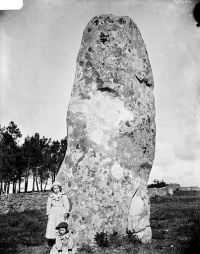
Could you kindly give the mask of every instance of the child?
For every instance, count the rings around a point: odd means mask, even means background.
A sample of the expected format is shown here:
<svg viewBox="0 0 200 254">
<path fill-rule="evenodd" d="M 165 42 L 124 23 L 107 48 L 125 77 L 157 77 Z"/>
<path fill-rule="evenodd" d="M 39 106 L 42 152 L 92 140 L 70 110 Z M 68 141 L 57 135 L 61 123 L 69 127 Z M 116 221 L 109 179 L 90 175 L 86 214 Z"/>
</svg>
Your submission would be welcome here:
<svg viewBox="0 0 200 254">
<path fill-rule="evenodd" d="M 57 231 L 58 229 L 58 235 L 57 233 L 56 241 L 51 250 L 50 254 L 56 254 L 60 253 L 65 254 L 72 254 L 73 244 L 73 237 L 72 232 L 68 231 L 68 224 L 65 222 L 61 222 L 56 228 Z"/>
<path fill-rule="evenodd" d="M 47 226 L 46 233 L 45 237 L 47 238 L 49 243 L 53 241 L 54 244 L 56 237 L 56 232 L 55 228 L 59 223 L 64 221 L 68 218 L 69 214 L 69 202 L 67 197 L 65 193 L 62 193 L 62 190 L 61 183 L 57 181 L 56 180 L 53 184 L 51 189 L 53 192 L 48 198 L 47 206 L 47 210 L 46 214 L 48 215 L 48 221 Z"/>
</svg>

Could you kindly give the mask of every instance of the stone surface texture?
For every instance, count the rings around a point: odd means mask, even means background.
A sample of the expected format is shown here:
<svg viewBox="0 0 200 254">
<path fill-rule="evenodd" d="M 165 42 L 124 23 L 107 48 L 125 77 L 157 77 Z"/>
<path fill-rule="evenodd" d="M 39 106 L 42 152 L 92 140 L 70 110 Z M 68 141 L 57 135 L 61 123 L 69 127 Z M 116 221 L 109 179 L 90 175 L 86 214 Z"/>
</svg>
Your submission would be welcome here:
<svg viewBox="0 0 200 254">
<path fill-rule="evenodd" d="M 149 222 L 150 212 L 149 199 L 147 193 L 147 183 L 154 159 L 155 147 L 155 110 L 153 90 L 153 79 L 151 67 L 144 42 L 139 30 L 133 20 L 128 17 L 120 17 L 112 15 L 100 15 L 91 19 L 84 31 L 80 48 L 77 58 L 75 79 L 67 114 L 68 146 L 65 158 L 57 176 L 57 180 L 61 181 L 73 203 L 70 221 L 77 243 L 93 244 L 95 232 L 111 232 L 116 231 L 123 234 L 127 229 L 134 232 L 144 243 L 150 242 L 152 236 Z"/>
</svg>

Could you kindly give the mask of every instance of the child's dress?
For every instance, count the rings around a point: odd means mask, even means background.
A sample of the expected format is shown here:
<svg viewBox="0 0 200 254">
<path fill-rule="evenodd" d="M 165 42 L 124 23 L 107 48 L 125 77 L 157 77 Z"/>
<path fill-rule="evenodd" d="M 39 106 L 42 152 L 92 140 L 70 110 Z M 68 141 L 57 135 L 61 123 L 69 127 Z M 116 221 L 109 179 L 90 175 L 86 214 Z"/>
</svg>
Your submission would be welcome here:
<svg viewBox="0 0 200 254">
<path fill-rule="evenodd" d="M 56 233 L 56 226 L 61 222 L 66 221 L 65 217 L 63 216 L 67 213 L 69 213 L 69 202 L 67 197 L 65 193 L 57 193 L 59 194 L 52 193 L 49 197 L 47 203 L 47 209 L 48 221 L 47 226 L 46 233 L 45 237 L 48 239 L 55 239 L 57 234 Z"/>
<path fill-rule="evenodd" d="M 60 249 L 61 250 L 62 250 L 61 254 L 68 254 L 68 250 L 73 250 L 74 245 L 73 242 L 73 236 L 71 232 L 69 232 L 63 235 L 62 236 L 58 234 L 56 237 L 56 242 L 53 246 L 51 250 L 50 254 L 58 254 Z"/>
</svg>

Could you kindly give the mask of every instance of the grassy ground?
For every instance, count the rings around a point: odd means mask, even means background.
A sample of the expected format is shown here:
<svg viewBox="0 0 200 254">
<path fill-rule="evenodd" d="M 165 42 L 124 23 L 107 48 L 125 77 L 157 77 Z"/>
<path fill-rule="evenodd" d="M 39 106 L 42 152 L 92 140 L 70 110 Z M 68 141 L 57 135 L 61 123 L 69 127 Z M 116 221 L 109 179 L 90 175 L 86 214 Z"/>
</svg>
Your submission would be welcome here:
<svg viewBox="0 0 200 254">
<path fill-rule="evenodd" d="M 151 225 L 153 233 L 153 239 L 151 244 L 144 245 L 132 239 L 126 237 L 122 239 L 116 236 L 112 237 L 112 241 L 108 242 L 109 247 L 101 248 L 97 247 L 91 250 L 87 245 L 78 251 L 82 254 L 96 253 L 97 254 L 171 254 L 200 254 L 200 192 L 191 191 L 189 192 L 175 192 L 175 196 L 169 196 L 153 198 L 151 200 Z M 0 215 L 0 253 L 9 254 L 19 253 L 28 254 L 47 254 L 50 250 L 46 245 L 44 236 L 47 222 L 44 209 L 39 211 L 29 211 L 21 213 L 12 213 L 5 215 Z"/>
</svg>

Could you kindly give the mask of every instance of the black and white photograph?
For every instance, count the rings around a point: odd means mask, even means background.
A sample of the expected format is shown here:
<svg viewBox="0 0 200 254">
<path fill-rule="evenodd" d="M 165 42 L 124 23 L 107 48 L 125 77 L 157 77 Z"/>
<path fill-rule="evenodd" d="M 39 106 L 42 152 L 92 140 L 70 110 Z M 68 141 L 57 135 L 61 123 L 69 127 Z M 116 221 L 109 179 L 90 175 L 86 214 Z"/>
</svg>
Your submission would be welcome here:
<svg viewBox="0 0 200 254">
<path fill-rule="evenodd" d="M 0 13 L 0 253 L 5 254 L 76 254 L 200 254 L 200 248 L 200 46 L 200 1 L 196 0 L 23 0 L 22 9 L 13 9 L 1 8 Z"/>
</svg>

